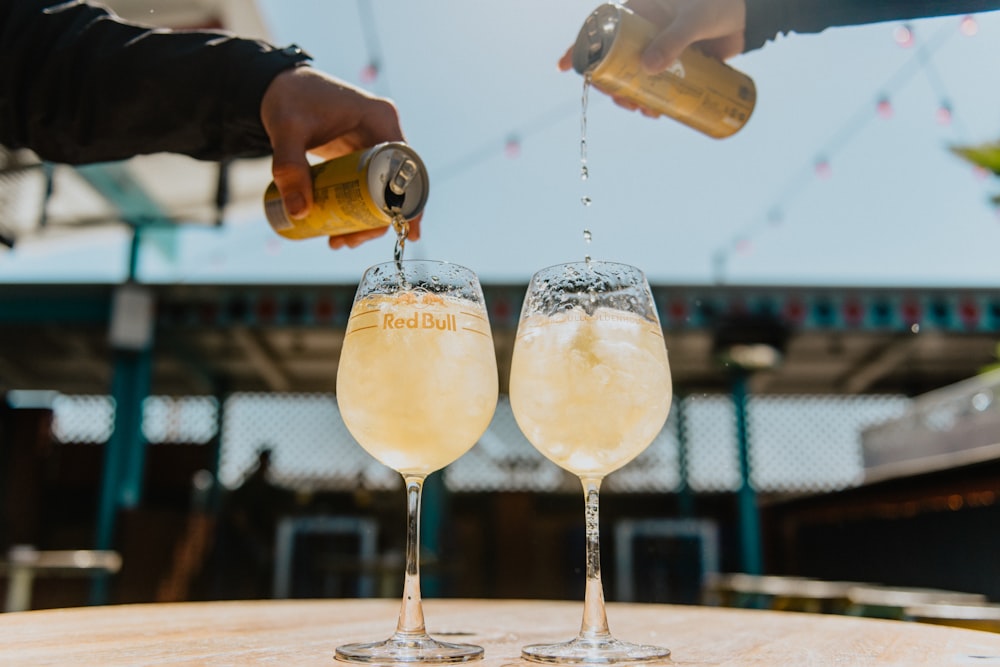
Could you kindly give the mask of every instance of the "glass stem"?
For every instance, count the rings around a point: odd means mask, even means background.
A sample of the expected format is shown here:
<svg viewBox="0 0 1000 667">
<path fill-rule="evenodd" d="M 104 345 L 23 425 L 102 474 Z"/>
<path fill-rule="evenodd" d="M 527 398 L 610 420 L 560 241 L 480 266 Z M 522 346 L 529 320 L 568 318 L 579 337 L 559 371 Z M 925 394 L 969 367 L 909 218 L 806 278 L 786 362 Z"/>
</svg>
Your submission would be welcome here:
<svg viewBox="0 0 1000 667">
<path fill-rule="evenodd" d="M 586 582 L 584 611 L 580 634 L 580 638 L 593 639 L 609 638 L 610 634 L 606 614 L 600 562 L 599 511 L 599 496 L 600 478 L 582 478 L 585 501 L 586 535 Z"/>
<path fill-rule="evenodd" d="M 397 636 L 413 637 L 426 635 L 425 624 L 421 600 L 419 566 L 420 544 L 420 513 L 421 497 L 424 475 L 410 476 L 404 475 L 407 503 L 406 560 L 402 603 L 396 631 Z"/>
</svg>

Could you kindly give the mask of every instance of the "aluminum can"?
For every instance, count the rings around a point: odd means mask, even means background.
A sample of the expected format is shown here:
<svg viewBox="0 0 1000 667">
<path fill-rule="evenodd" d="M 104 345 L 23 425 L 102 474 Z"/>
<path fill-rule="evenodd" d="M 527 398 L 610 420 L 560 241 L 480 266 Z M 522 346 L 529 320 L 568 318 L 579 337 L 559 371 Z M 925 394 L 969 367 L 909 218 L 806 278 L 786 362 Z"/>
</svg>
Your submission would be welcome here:
<svg viewBox="0 0 1000 667">
<path fill-rule="evenodd" d="M 597 8 L 586 20 L 572 49 L 573 68 L 579 73 L 590 78 L 593 85 L 610 95 L 627 99 L 642 107 L 674 119 L 713 138 L 724 138 L 732 135 L 747 123 L 755 105 L 756 89 L 752 78 L 715 58 L 705 55 L 695 47 L 689 47 L 669 69 L 656 75 L 647 74 L 640 66 L 640 55 L 659 31 L 654 24 L 621 5 L 605 4 Z"/>
<path fill-rule="evenodd" d="M 321 236 L 333 236 L 389 226 L 397 214 L 409 221 L 417 217 L 425 206 L 429 189 L 429 182 L 426 168 L 417 153 L 405 143 L 387 142 L 312 166 L 314 204 L 308 215 L 301 219 L 293 219 L 288 215 L 276 186 L 272 181 L 264 193 L 264 209 L 267 220 L 278 234 L 289 239 L 303 239 Z"/>
</svg>

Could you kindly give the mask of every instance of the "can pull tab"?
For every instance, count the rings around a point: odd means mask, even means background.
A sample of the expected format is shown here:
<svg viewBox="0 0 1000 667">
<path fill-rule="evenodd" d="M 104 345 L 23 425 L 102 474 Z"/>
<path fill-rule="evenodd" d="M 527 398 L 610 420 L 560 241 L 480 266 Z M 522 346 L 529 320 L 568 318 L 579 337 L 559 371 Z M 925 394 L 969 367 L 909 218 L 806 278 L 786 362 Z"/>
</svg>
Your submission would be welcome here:
<svg viewBox="0 0 1000 667">
<path fill-rule="evenodd" d="M 407 188 L 417 173 L 417 165 L 412 159 L 404 159 L 394 174 L 388 181 L 384 194 L 386 205 L 391 209 L 397 209 L 401 207 L 405 200 L 405 193 Z"/>
</svg>

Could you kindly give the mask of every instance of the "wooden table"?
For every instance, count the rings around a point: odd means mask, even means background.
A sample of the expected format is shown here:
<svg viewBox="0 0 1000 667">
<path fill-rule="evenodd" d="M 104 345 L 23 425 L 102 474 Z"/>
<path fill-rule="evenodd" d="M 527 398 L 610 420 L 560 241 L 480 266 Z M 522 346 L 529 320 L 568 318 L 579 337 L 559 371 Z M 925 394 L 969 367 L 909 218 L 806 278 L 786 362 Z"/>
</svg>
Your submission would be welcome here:
<svg viewBox="0 0 1000 667">
<path fill-rule="evenodd" d="M 365 600 L 275 601 L 147 604 L 20 612 L 0 615 L 0 665 L 31 667 L 38 665 L 98 665 L 105 667 L 128 665 L 217 665 L 344 666 L 332 658 L 336 646 L 346 642 L 384 639 L 393 631 L 399 604 L 396 600 L 372 599 Z M 801 613 L 702 607 L 612 603 L 607 606 L 612 632 L 621 639 L 664 645 L 672 649 L 672 666 L 797 667 L 893 665 L 897 666 L 1000 665 L 1000 634 L 908 622 Z M 526 643 L 567 640 L 577 633 L 583 605 L 578 602 L 487 600 L 424 600 L 427 629 L 436 637 L 478 643 L 487 649 L 483 666 L 499 667 L 519 663 L 520 647 Z"/>
</svg>

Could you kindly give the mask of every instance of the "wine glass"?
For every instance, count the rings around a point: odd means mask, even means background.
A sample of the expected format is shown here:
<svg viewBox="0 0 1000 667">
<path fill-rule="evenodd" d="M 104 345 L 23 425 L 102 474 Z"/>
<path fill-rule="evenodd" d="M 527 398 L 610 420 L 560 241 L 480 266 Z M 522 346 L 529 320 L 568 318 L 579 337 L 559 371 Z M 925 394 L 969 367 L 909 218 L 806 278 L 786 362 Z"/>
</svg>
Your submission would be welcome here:
<svg viewBox="0 0 1000 667">
<path fill-rule="evenodd" d="M 337 401 L 346 426 L 363 448 L 384 464 L 400 473 L 405 481 L 407 504 L 406 556 L 403 599 L 395 633 L 386 641 L 344 645 L 336 649 L 337 659 L 366 663 L 427 662 L 444 663 L 463 662 L 482 658 L 483 649 L 479 646 L 441 642 L 426 633 L 420 593 L 419 568 L 419 524 L 421 491 L 426 476 L 456 460 L 476 443 L 491 421 L 498 401 L 498 381 L 495 350 L 480 283 L 475 273 L 461 266 L 440 261 L 408 260 L 375 265 L 366 270 L 357 290 L 343 344 L 337 378 Z"/>
<path fill-rule="evenodd" d="M 667 419 L 672 397 L 671 375 L 662 331 L 647 280 L 639 269 L 620 263 L 588 261 L 543 268 L 532 277 L 522 309 L 513 352 L 509 394 L 514 417 L 525 436 L 543 455 L 582 480 L 586 511 L 586 583 L 583 619 L 579 636 L 567 642 L 524 646 L 521 657 L 537 662 L 614 664 L 666 659 L 671 652 L 666 648 L 624 642 L 613 637 L 608 627 L 600 568 L 598 506 L 601 480 L 636 457 L 655 439 Z"/>
</svg>

